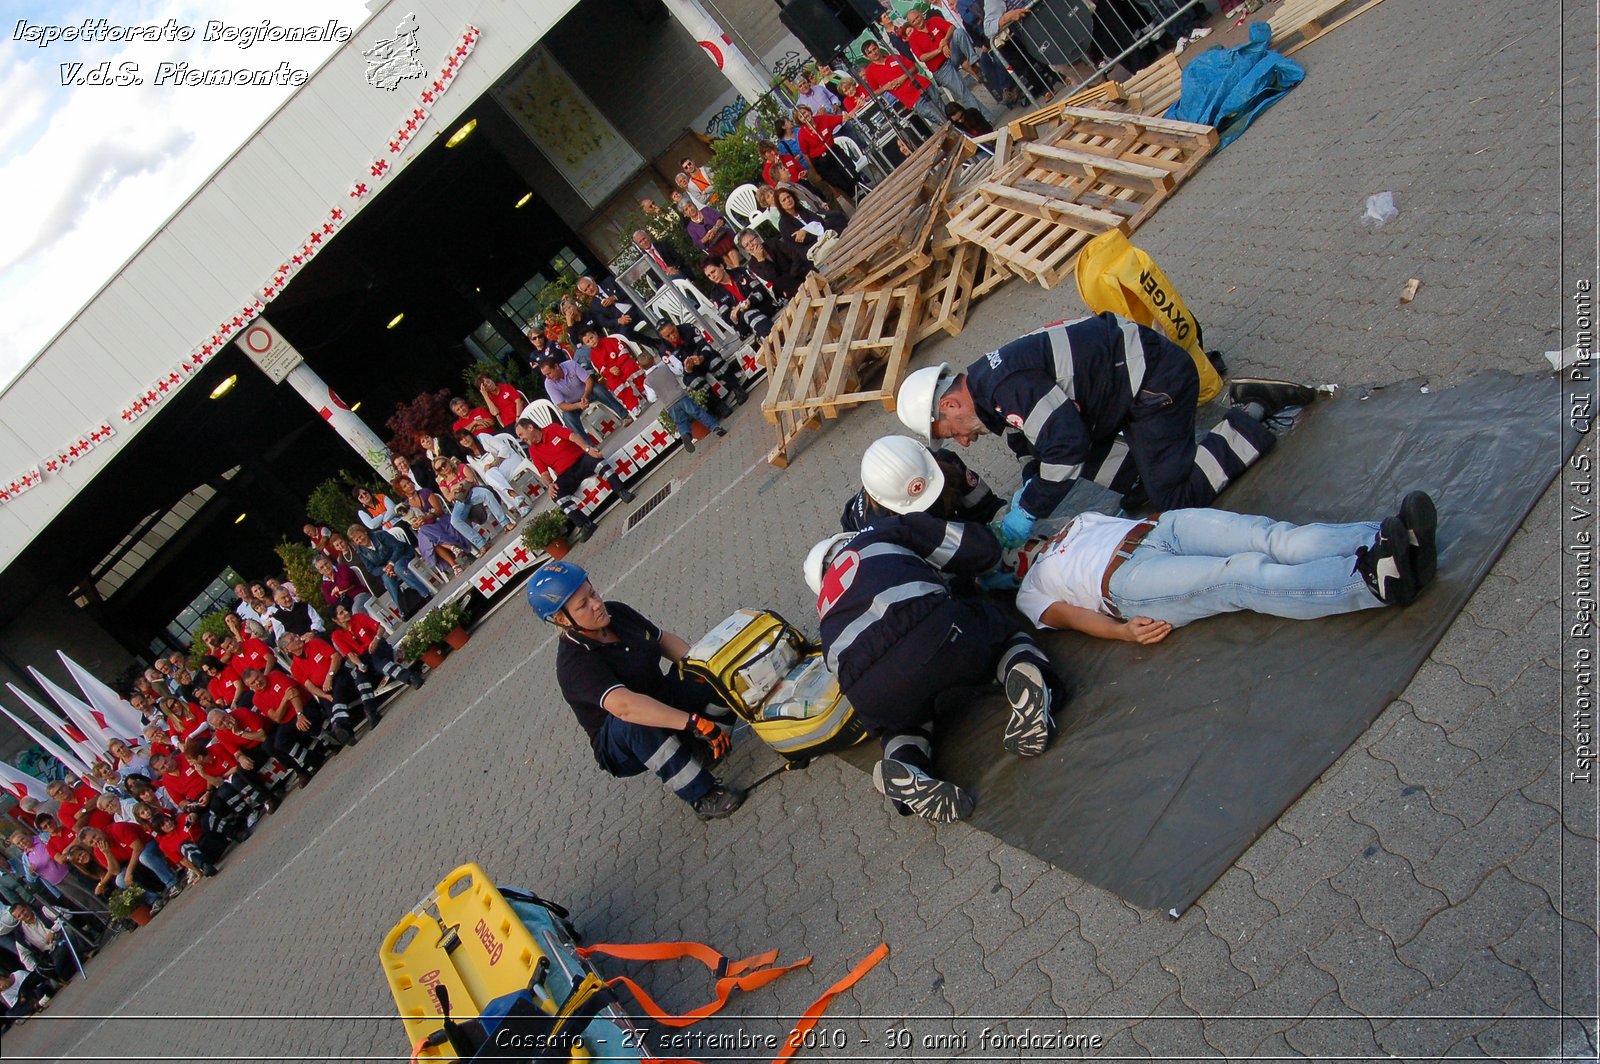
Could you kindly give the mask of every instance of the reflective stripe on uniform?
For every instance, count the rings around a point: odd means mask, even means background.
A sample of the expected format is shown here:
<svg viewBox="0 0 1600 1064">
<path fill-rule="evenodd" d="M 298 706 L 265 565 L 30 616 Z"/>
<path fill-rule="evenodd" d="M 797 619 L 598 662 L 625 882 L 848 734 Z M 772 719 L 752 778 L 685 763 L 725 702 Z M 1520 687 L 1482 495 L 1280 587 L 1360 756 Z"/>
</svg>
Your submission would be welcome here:
<svg viewBox="0 0 1600 1064">
<path fill-rule="evenodd" d="M 1064 465 L 1049 463 L 1041 463 L 1039 467 L 1039 477 L 1043 480 L 1056 483 L 1063 483 L 1076 479 L 1082 465 Z"/>
<path fill-rule="evenodd" d="M 1138 324 L 1124 318 L 1120 327 L 1123 334 L 1123 343 L 1131 395 L 1138 396 L 1146 371 L 1146 357 Z"/>
<path fill-rule="evenodd" d="M 1027 415 L 1021 429 L 1030 442 L 1035 443 L 1049 418 L 1061 407 L 1070 402 L 1069 394 L 1058 385 L 1041 397 Z"/>
<path fill-rule="evenodd" d="M 918 734 L 898 734 L 891 737 L 884 746 L 882 756 L 887 759 L 896 758 L 904 748 L 909 747 L 921 752 L 925 756 L 931 757 L 931 743 L 926 737 Z"/>
<path fill-rule="evenodd" d="M 1070 337 L 1065 324 L 1049 328 L 1046 333 L 1051 349 L 1057 382 L 1065 391 L 1069 400 L 1073 394 L 1073 382 L 1075 372 Z"/>
<path fill-rule="evenodd" d="M 666 786 L 676 793 L 693 783 L 704 770 L 700 764 L 691 758 L 687 764 L 670 778 L 664 781 Z"/>
<path fill-rule="evenodd" d="M 1211 432 L 1222 439 L 1233 454 L 1246 466 L 1253 464 L 1260 456 L 1259 450 L 1249 441 L 1229 422 L 1223 420 Z"/>
<path fill-rule="evenodd" d="M 839 667 L 839 659 L 866 630 L 885 616 L 889 608 L 897 603 L 932 594 L 940 594 L 946 591 L 945 585 L 924 581 L 919 581 L 889 588 L 875 597 L 867 609 L 844 629 L 826 652 L 829 669 L 837 675 Z"/>
<path fill-rule="evenodd" d="M 650 772 L 658 772 L 679 751 L 681 744 L 676 736 L 668 736 L 646 761 L 645 766 Z"/>
<path fill-rule="evenodd" d="M 1091 477 L 1094 483 L 1110 489 L 1128 458 L 1130 449 L 1125 439 L 1119 435 L 1113 441 L 1106 455 L 1101 461 Z"/>
<path fill-rule="evenodd" d="M 1203 446 L 1197 448 L 1195 454 L 1195 464 L 1205 476 L 1213 491 L 1220 492 L 1228 483 L 1228 477 L 1222 468 L 1216 456 Z"/>
<path fill-rule="evenodd" d="M 939 547 L 928 555 L 927 561 L 937 567 L 941 568 L 955 556 L 961 546 L 964 534 L 960 522 L 948 522 L 946 528 L 946 533 Z"/>
</svg>

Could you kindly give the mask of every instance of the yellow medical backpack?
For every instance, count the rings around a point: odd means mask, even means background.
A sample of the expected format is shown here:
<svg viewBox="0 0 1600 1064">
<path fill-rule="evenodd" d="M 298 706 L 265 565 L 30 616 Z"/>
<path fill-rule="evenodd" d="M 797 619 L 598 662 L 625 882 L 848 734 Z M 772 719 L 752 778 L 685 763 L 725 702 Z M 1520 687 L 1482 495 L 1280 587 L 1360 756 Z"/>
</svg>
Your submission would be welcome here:
<svg viewBox="0 0 1600 1064">
<path fill-rule="evenodd" d="M 735 611 L 694 644 L 680 665 L 682 672 L 706 680 L 760 739 L 792 763 L 803 765 L 821 754 L 851 747 L 867 738 L 867 733 L 821 656 L 820 647 L 775 612 L 745 608 Z"/>
</svg>

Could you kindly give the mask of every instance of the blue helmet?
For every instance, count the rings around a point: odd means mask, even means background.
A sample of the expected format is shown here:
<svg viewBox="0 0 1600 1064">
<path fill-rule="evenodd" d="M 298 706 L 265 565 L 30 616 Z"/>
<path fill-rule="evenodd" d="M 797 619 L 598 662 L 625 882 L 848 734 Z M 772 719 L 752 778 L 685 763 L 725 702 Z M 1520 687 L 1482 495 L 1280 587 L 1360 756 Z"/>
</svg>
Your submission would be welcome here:
<svg viewBox="0 0 1600 1064">
<path fill-rule="evenodd" d="M 530 606 L 541 620 L 550 621 L 560 612 L 568 601 L 589 579 L 585 570 L 576 564 L 563 561 L 550 561 L 541 567 L 530 580 L 527 587 L 527 595 Z"/>
</svg>

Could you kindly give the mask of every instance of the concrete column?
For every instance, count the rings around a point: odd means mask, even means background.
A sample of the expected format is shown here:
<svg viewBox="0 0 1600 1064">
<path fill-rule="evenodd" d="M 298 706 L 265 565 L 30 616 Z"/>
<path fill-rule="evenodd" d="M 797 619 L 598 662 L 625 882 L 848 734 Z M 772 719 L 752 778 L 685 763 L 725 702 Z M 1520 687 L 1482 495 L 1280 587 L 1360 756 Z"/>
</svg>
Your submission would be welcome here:
<svg viewBox="0 0 1600 1064">
<path fill-rule="evenodd" d="M 331 389 L 327 384 L 308 364 L 302 362 L 290 371 L 285 379 L 352 448 L 386 481 L 395 476 L 385 444 Z"/>
<path fill-rule="evenodd" d="M 395 476 L 385 444 L 331 389 L 318 373 L 309 367 L 295 347 L 264 317 L 258 317 L 234 341 L 269 379 L 277 383 L 287 381 L 350 446 L 386 481 Z"/>
<path fill-rule="evenodd" d="M 745 54 L 697 0 L 663 0 L 667 10 L 689 33 L 746 101 L 753 105 L 755 100 L 770 90 L 769 75 Z"/>
</svg>

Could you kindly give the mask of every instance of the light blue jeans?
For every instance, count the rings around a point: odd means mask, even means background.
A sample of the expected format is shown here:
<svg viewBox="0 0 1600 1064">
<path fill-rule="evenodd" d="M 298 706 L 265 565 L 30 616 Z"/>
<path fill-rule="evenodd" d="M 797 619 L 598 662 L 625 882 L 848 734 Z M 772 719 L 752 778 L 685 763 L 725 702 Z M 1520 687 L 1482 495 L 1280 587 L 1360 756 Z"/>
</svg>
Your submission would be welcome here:
<svg viewBox="0 0 1600 1064">
<path fill-rule="evenodd" d="M 674 422 L 678 435 L 685 440 L 691 440 L 691 421 L 698 421 L 711 431 L 716 432 L 721 426 L 719 420 L 696 402 L 691 396 L 685 394 L 672 404 L 667 411 Z"/>
<path fill-rule="evenodd" d="M 505 508 L 494 492 L 482 487 L 474 487 L 470 493 L 468 500 L 459 500 L 452 503 L 450 523 L 474 549 L 480 551 L 486 546 L 486 542 L 472 526 L 469 515 L 471 507 L 480 504 L 486 506 L 496 519 L 503 524 L 509 523 Z"/>
<path fill-rule="evenodd" d="M 1373 544 L 1378 522 L 1303 525 L 1206 508 L 1168 511 L 1127 560 L 1113 573 L 1109 587 L 1112 603 L 1124 617 L 1147 616 L 1179 626 L 1208 616 L 1241 610 L 1294 619 L 1310 619 L 1382 606 L 1355 568 L 1355 549 Z"/>
</svg>

